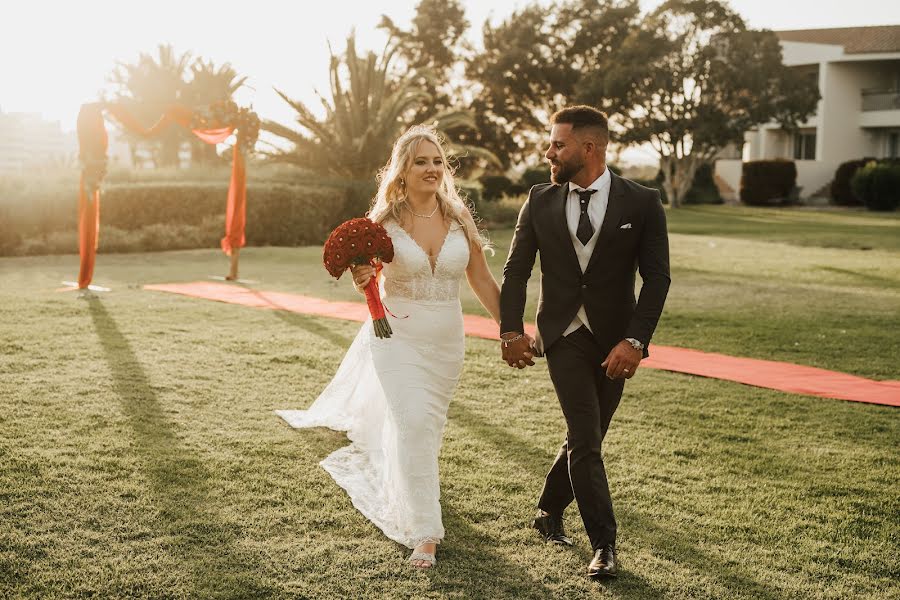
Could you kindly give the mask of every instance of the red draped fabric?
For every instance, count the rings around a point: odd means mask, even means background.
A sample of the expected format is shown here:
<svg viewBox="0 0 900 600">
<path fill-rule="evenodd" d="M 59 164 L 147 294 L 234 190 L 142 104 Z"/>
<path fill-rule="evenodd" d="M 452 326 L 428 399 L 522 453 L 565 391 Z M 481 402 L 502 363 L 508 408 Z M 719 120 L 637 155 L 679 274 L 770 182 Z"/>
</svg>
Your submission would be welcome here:
<svg viewBox="0 0 900 600">
<path fill-rule="evenodd" d="M 79 288 L 87 288 L 92 279 L 99 235 L 99 183 L 105 173 L 105 162 L 108 139 L 103 116 L 104 111 L 129 131 L 144 137 L 155 137 L 173 124 L 189 128 L 196 112 L 190 108 L 182 105 L 170 105 L 155 124 L 148 128 L 144 127 L 124 105 L 116 103 L 93 103 L 83 105 L 79 114 L 77 127 L 83 168 L 79 196 L 79 249 L 81 261 L 78 282 Z M 225 236 L 220 243 L 226 255 L 231 255 L 232 249 L 243 247 L 245 243 L 246 200 L 246 178 L 244 157 L 237 142 L 234 146 L 231 178 L 227 199 Z M 190 130 L 196 137 L 207 144 L 216 144 L 225 141 L 235 130 L 234 124 L 222 127 Z"/>
<path fill-rule="evenodd" d="M 233 151 L 233 165 L 226 209 L 226 232 L 221 241 L 221 248 L 229 257 L 232 253 L 232 249 L 245 247 L 246 197 L 246 180 L 243 154 L 240 152 L 238 144 L 235 144 Z"/>
</svg>

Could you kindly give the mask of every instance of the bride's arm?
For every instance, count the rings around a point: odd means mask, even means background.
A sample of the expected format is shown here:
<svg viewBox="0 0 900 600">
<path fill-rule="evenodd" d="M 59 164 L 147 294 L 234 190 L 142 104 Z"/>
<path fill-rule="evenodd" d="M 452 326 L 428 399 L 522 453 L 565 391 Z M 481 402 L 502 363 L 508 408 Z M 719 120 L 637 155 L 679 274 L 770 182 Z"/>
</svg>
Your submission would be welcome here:
<svg viewBox="0 0 900 600">
<path fill-rule="evenodd" d="M 480 244 L 470 244 L 470 258 L 466 270 L 466 274 L 469 285 L 481 303 L 498 325 L 500 321 L 500 288 L 488 266 L 484 251 Z M 467 211 L 463 217 L 468 222 L 464 225 L 472 231 L 476 231 L 476 227 L 472 217 Z"/>
</svg>

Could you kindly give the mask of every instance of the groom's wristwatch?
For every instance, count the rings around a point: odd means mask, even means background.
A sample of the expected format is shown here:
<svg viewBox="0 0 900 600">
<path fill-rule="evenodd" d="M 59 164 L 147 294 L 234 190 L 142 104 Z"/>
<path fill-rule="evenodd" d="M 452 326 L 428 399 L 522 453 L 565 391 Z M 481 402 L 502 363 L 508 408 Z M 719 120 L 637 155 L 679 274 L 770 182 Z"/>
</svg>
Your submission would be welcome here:
<svg viewBox="0 0 900 600">
<path fill-rule="evenodd" d="M 644 351 L 644 344 L 638 340 L 634 338 L 626 338 L 625 341 L 629 343 L 633 348 L 640 351 Z"/>
</svg>

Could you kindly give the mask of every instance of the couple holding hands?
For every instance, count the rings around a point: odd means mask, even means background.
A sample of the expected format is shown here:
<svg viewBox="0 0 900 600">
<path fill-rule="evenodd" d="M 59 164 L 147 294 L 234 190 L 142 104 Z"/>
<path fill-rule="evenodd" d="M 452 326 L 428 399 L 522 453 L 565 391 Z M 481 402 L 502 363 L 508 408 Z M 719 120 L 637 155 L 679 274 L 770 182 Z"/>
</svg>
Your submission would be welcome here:
<svg viewBox="0 0 900 600">
<path fill-rule="evenodd" d="M 532 524 L 545 542 L 566 546 L 574 545 L 563 529 L 563 511 L 575 500 L 594 553 L 587 572 L 592 579 L 617 575 L 616 524 L 601 448 L 626 382 L 637 371 L 661 315 L 670 282 L 668 242 L 664 210 L 657 192 L 609 172 L 605 157 L 609 136 L 606 114 L 587 106 L 572 106 L 552 115 L 549 145 L 545 155 L 551 167 L 551 182 L 533 186 L 520 212 L 500 286 L 487 267 L 484 242 L 467 207 L 457 191 L 441 139 L 430 127 L 414 126 L 396 141 L 390 161 L 379 174 L 379 189 L 368 217 L 386 228 L 394 245 L 394 260 L 384 265 L 383 300 L 398 318 L 388 315 L 394 337 L 377 339 L 369 322 L 363 325 L 331 382 L 308 410 L 277 411 L 294 428 L 324 426 L 347 432 L 352 444 L 334 452 L 320 463 L 349 495 L 355 507 L 390 538 L 412 549 L 411 564 L 420 569 L 436 565 L 436 546 L 445 538 L 439 501 L 438 458 L 448 407 L 461 373 L 464 354 L 464 328 L 458 290 L 464 274 L 478 299 L 499 325 L 502 359 L 516 369 L 532 366 L 536 356 L 544 356 L 566 424 L 566 436 L 546 476 Z M 541 275 L 534 340 L 524 332 L 527 283 L 539 254 Z M 370 266 L 353 267 L 354 284 L 361 290 L 375 273 Z M 639 297 L 635 298 L 636 271 L 642 279 Z"/>
</svg>

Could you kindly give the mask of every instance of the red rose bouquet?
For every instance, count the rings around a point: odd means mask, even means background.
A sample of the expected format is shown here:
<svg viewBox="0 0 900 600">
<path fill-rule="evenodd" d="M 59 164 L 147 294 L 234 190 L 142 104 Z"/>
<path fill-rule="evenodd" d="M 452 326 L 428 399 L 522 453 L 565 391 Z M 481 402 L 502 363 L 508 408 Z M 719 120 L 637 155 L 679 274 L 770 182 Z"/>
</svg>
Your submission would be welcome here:
<svg viewBox="0 0 900 600">
<path fill-rule="evenodd" d="M 392 262 L 394 254 L 392 242 L 383 226 L 366 218 L 356 218 L 342 223 L 331 233 L 323 248 L 323 262 L 326 269 L 332 276 L 338 279 L 352 265 L 371 264 L 376 270 L 375 276 L 371 278 L 365 289 L 365 294 L 372 319 L 376 336 L 380 338 L 388 338 L 392 334 L 379 293 L 378 280 L 383 262 Z"/>
</svg>

